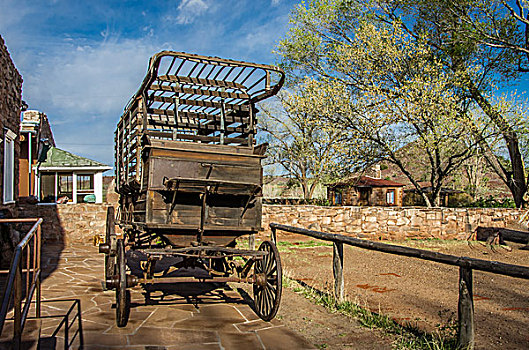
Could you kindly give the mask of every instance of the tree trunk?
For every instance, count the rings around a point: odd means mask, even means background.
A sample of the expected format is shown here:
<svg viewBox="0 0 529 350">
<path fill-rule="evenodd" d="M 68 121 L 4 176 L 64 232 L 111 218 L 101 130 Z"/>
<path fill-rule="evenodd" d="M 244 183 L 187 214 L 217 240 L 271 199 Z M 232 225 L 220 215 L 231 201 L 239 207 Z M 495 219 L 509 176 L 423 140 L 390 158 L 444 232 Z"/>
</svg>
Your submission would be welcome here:
<svg viewBox="0 0 529 350">
<path fill-rule="evenodd" d="M 503 168 L 504 176 L 499 176 L 503 179 L 507 179 L 506 184 L 509 188 L 512 194 L 516 207 L 522 207 L 526 204 L 523 198 L 527 190 L 524 165 L 519 146 L 519 142 L 517 134 L 504 118 L 490 103 L 481 93 L 470 78 L 471 77 L 467 77 L 467 84 L 473 100 L 479 105 L 482 110 L 494 123 L 500 130 L 509 153 L 512 171 L 508 171 Z"/>
</svg>

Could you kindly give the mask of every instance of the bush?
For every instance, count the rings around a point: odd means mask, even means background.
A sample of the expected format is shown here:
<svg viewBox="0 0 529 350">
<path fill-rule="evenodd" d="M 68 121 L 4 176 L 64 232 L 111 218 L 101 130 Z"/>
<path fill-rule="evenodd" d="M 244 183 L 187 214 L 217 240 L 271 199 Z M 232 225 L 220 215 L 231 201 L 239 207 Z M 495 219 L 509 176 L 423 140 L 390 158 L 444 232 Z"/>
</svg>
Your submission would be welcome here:
<svg viewBox="0 0 529 350">
<path fill-rule="evenodd" d="M 494 197 L 490 196 L 487 198 L 481 198 L 476 201 L 469 204 L 469 207 L 488 208 L 514 208 L 516 207 L 513 199 L 512 198 L 508 198 L 496 199 Z"/>
<path fill-rule="evenodd" d="M 467 193 L 455 193 L 448 196 L 448 207 L 467 207 L 471 206 L 472 202 L 472 197 Z"/>
</svg>

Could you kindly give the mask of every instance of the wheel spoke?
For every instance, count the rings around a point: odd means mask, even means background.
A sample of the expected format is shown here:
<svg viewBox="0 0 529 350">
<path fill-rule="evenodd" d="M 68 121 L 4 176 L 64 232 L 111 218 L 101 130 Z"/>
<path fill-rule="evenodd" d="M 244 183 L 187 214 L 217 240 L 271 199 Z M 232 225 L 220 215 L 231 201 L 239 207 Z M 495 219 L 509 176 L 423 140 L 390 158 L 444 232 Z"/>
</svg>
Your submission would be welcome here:
<svg viewBox="0 0 529 350">
<path fill-rule="evenodd" d="M 274 294 L 277 294 L 276 290 L 276 286 L 267 281 L 267 284 L 268 288 L 274 292 Z"/>
<path fill-rule="evenodd" d="M 273 294 L 271 290 L 268 289 L 270 288 L 265 288 L 265 289 L 267 293 L 267 314 L 268 316 L 271 312 L 273 308 L 274 299 L 275 299 Z"/>
<path fill-rule="evenodd" d="M 260 307 L 261 313 L 263 313 L 265 305 L 265 296 L 266 298 L 265 292 L 263 289 L 260 296 Z"/>
</svg>

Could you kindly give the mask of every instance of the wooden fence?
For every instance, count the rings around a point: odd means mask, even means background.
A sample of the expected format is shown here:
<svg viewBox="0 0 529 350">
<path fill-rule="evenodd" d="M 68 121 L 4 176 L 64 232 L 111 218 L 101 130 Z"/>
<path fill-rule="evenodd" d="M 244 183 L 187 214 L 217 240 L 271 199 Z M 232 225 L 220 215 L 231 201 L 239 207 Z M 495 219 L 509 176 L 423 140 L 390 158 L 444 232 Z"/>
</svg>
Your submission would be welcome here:
<svg viewBox="0 0 529 350">
<path fill-rule="evenodd" d="M 279 230 L 308 236 L 327 241 L 333 242 L 333 259 L 334 291 L 337 301 L 344 301 L 343 252 L 344 244 L 391 254 L 407 256 L 455 266 L 459 266 L 459 290 L 458 313 L 458 342 L 460 347 L 473 350 L 475 334 L 472 276 L 472 270 L 479 270 L 518 278 L 529 279 L 529 267 L 498 262 L 451 255 L 419 249 L 365 240 L 337 234 L 333 234 L 273 223 L 270 224 L 272 235 L 271 239 L 276 242 L 276 231 Z"/>
</svg>

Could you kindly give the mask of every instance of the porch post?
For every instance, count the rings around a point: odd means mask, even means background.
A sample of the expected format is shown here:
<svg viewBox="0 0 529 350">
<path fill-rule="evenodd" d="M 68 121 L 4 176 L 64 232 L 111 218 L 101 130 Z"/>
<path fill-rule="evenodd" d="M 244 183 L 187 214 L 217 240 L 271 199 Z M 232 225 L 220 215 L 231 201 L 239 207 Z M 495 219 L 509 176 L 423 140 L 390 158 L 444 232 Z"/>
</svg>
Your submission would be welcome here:
<svg viewBox="0 0 529 350">
<path fill-rule="evenodd" d="M 77 174 L 74 170 L 72 173 L 73 186 L 72 184 L 72 195 L 73 196 L 72 201 L 75 205 L 77 202 Z"/>
<path fill-rule="evenodd" d="M 94 185 L 95 203 L 102 203 L 103 199 L 103 187 L 102 174 L 104 174 L 100 171 L 94 174 Z"/>
</svg>

